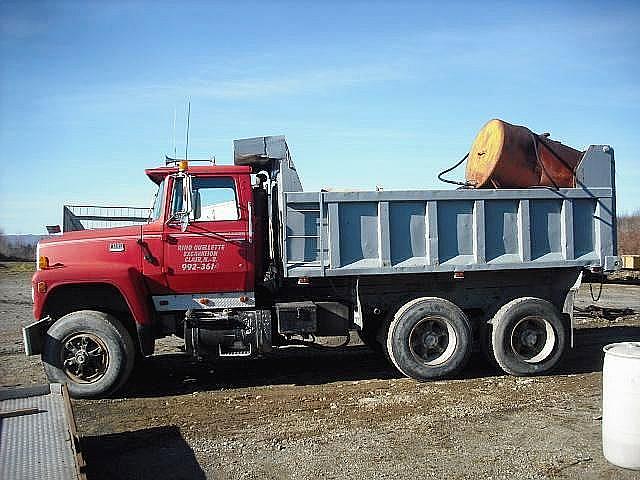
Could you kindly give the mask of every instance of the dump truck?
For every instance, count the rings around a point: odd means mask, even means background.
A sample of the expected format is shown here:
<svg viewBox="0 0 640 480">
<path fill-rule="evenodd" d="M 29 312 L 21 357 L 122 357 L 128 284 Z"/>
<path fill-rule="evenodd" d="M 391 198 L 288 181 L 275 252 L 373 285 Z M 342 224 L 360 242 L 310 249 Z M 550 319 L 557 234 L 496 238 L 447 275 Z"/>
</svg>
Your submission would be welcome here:
<svg viewBox="0 0 640 480">
<path fill-rule="evenodd" d="M 69 232 L 38 243 L 37 268 L 32 280 L 35 322 L 23 329 L 26 354 L 40 354 L 50 381 L 66 384 L 74 397 L 103 397 L 123 387 L 138 359 L 154 354 L 155 340 L 172 334 L 183 338 L 185 351 L 199 359 L 210 360 L 263 356 L 288 345 L 314 345 L 327 337 L 348 336 L 354 329 L 373 350 L 386 357 L 402 374 L 421 381 L 450 376 L 464 368 L 474 350 L 481 350 L 505 372 L 515 375 L 540 375 L 556 367 L 573 340 L 573 302 L 585 269 L 600 272 L 617 269 L 614 150 L 608 145 L 590 145 L 571 166 L 571 184 L 510 187 L 504 180 L 450 190 L 305 191 L 283 135 L 234 140 L 234 165 L 199 164 L 183 161 L 145 170 L 158 189 L 148 221 L 142 225 Z M 491 178 L 501 178 L 497 169 L 517 153 L 504 133 L 489 138 L 487 151 L 472 150 L 484 163 L 492 155 Z M 540 161 L 540 167 L 528 166 L 542 177 L 551 173 Z M 534 141 L 552 148 L 546 135 L 535 135 Z M 539 148 L 528 148 L 540 159 Z"/>
</svg>

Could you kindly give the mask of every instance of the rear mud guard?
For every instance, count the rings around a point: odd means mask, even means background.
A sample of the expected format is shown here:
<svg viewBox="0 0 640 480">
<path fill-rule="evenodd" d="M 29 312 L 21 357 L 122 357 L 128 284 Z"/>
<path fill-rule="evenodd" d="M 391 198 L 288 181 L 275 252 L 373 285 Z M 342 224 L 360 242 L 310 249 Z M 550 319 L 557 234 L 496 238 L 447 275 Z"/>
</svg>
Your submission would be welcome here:
<svg viewBox="0 0 640 480">
<path fill-rule="evenodd" d="M 582 281 L 583 272 L 581 271 L 578 276 L 573 286 L 569 290 L 565 299 L 562 312 L 569 315 L 570 321 L 570 345 L 572 349 L 574 346 L 574 303 L 580 286 Z"/>
</svg>

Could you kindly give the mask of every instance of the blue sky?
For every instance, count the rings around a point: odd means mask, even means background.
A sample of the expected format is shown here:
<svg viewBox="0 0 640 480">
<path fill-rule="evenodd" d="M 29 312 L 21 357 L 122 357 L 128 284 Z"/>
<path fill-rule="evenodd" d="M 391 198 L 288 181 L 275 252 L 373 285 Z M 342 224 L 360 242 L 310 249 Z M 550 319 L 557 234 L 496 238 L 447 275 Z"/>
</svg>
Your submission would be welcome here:
<svg viewBox="0 0 640 480">
<path fill-rule="evenodd" d="M 191 100 L 190 156 L 215 154 L 219 163 L 231 163 L 232 139 L 269 134 L 286 134 L 305 189 L 335 188 L 448 188 L 436 179 L 437 172 L 455 162 L 468 150 L 477 130 L 493 117 L 521 124 L 578 148 L 597 143 L 613 144 L 616 152 L 619 211 L 640 209 L 640 27 L 640 5 L 632 2 L 391 2 L 68 2 L 1 2 L 0 7 L 0 139 L 3 163 L 0 172 L 0 226 L 6 233 L 42 233 L 46 224 L 60 223 L 63 203 L 129 204 L 147 207 L 153 190 L 142 169 L 162 163 L 164 153 L 172 151 L 173 115 L 177 109 L 177 150 L 183 153 L 186 101 Z"/>
</svg>

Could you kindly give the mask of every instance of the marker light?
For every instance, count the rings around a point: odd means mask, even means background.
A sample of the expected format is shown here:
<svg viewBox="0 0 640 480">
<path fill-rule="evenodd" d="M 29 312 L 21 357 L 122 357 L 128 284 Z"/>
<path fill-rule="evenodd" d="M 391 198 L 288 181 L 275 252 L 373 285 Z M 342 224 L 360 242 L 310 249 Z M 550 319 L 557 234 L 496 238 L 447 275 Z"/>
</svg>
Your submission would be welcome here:
<svg viewBox="0 0 640 480">
<path fill-rule="evenodd" d="M 38 261 L 38 268 L 41 270 L 48 269 L 49 267 L 49 261 L 48 257 L 44 256 L 39 256 Z"/>
<path fill-rule="evenodd" d="M 188 170 L 188 161 L 184 160 L 183 160 L 179 162 L 179 172 L 184 172 Z"/>
</svg>

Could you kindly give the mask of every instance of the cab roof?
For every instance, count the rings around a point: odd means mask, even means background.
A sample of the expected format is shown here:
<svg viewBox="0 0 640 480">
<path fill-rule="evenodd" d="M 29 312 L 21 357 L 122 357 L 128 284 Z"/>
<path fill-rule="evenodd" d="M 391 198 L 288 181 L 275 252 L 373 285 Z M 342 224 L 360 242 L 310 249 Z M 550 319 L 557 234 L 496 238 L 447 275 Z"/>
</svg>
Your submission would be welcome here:
<svg viewBox="0 0 640 480">
<path fill-rule="evenodd" d="M 209 175 L 230 174 L 251 173 L 251 166 L 221 165 L 208 165 L 206 166 L 189 166 L 188 172 L 198 175 Z M 145 173 L 154 183 L 159 184 L 167 176 L 171 174 L 178 173 L 178 166 L 167 166 L 165 167 L 158 167 L 145 170 Z"/>
</svg>

